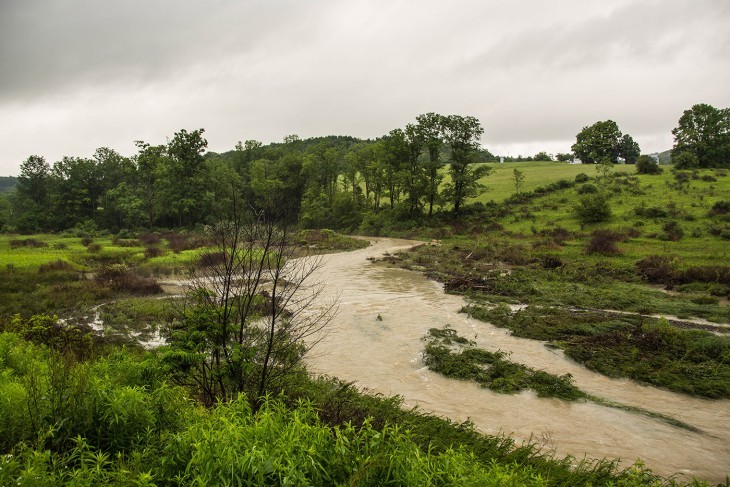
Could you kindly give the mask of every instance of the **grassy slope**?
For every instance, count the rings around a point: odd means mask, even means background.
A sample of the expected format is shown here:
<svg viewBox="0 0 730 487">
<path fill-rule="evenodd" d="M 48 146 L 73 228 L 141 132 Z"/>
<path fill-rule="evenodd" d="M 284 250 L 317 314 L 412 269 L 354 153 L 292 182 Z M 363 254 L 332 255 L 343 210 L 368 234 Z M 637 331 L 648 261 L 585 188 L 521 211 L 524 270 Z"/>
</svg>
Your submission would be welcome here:
<svg viewBox="0 0 730 487">
<path fill-rule="evenodd" d="M 616 166 L 616 171 L 624 171 L 638 180 L 639 195 L 632 193 L 628 185 L 621 188 L 621 193 L 611 193 L 610 203 L 612 216 L 609 222 L 582 227 L 573 210 L 579 199 L 575 189 L 558 191 L 536 199 L 529 203 L 518 207 L 516 213 L 499 221 L 508 231 L 531 235 L 532 230 L 550 229 L 559 226 L 572 231 L 589 231 L 604 227 L 616 229 L 638 228 L 642 235 L 621 244 L 622 254 L 617 258 L 633 262 L 646 255 L 670 252 L 679 255 L 687 265 L 717 264 L 719 260 L 728 264 L 729 259 L 727 242 L 709 233 L 709 229 L 714 223 L 708 212 L 714 203 L 721 200 L 730 200 L 730 176 L 716 176 L 713 170 L 698 171 L 698 175 L 715 176 L 718 181 L 691 180 L 688 187 L 682 192 L 672 188 L 674 177 L 668 169 L 659 175 L 635 175 L 633 166 Z M 521 165 L 526 177 L 526 183 L 543 186 L 562 178 L 573 180 L 576 174 L 582 172 L 594 178 L 596 169 L 590 166 L 553 163 L 522 163 L 515 166 Z M 502 200 L 515 192 L 510 168 L 499 169 L 483 181 L 491 188 L 476 201 Z M 684 237 L 676 242 L 669 242 L 653 237 L 662 232 L 662 226 L 668 220 L 676 220 L 684 231 Z M 670 216 L 663 218 L 650 218 L 638 216 L 635 211 L 638 206 L 670 208 L 673 203 L 675 208 L 669 210 Z M 563 253 L 570 257 L 602 260 L 606 258 L 584 256 L 584 241 L 568 241 Z M 591 184 L 601 187 L 600 183 L 592 179 Z M 514 166 L 507 163 L 497 166 Z"/>
<path fill-rule="evenodd" d="M 479 201 L 485 203 L 489 201 L 501 202 L 513 194 L 515 189 L 513 175 L 513 170 L 517 169 L 523 172 L 525 176 L 522 191 L 531 191 L 540 186 L 544 186 L 562 179 L 568 179 L 573 180 L 578 173 L 585 173 L 591 176 L 595 176 L 595 168 L 590 166 L 544 161 L 534 161 L 536 162 L 496 163 L 485 164 L 492 168 L 492 173 L 480 181 L 487 186 L 487 192 L 468 202 L 475 202 Z"/>
</svg>

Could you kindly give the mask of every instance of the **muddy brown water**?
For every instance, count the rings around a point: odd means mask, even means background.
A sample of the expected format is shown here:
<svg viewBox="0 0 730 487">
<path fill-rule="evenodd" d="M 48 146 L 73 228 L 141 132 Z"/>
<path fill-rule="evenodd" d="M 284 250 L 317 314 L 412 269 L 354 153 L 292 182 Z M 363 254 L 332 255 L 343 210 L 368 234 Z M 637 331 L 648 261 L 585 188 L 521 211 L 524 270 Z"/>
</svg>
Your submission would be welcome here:
<svg viewBox="0 0 730 487">
<path fill-rule="evenodd" d="M 483 433 L 512 435 L 518 442 L 532 440 L 559 454 L 578 457 L 618 459 L 626 466 L 639 459 L 655 472 L 665 476 L 676 474 L 684 481 L 693 476 L 712 482 L 722 482 L 730 470 L 730 400 L 710 401 L 640 385 L 628 380 L 614 380 L 592 372 L 566 358 L 561 351 L 547 348 L 542 342 L 512 337 L 507 331 L 457 313 L 465 303 L 462 297 L 445 294 L 441 285 L 416 272 L 375 265 L 366 259 L 410 247 L 417 242 L 395 239 L 376 239 L 369 248 L 325 256 L 319 278 L 324 284 L 326 297 L 339 296 L 339 312 L 329 332 L 313 350 L 307 360 L 311 371 L 354 382 L 357 386 L 388 395 L 400 395 L 408 406 L 418 406 L 423 410 L 460 421 L 470 419 Z M 646 416 L 587 402 L 571 402 L 539 397 L 530 392 L 512 395 L 498 394 L 470 383 L 445 378 L 428 370 L 422 363 L 423 337 L 431 327 L 441 327 L 447 324 L 486 350 L 509 351 L 511 360 L 556 374 L 571 373 L 578 387 L 596 396 L 670 416 L 701 429 L 704 433 L 694 433 Z"/>
</svg>

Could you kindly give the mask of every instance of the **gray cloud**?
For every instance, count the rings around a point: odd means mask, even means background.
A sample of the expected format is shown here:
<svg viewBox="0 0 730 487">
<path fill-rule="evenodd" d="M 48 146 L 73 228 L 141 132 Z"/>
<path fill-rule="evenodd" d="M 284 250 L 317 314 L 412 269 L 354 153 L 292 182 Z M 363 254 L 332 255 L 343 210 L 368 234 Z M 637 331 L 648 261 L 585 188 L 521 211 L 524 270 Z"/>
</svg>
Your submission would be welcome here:
<svg viewBox="0 0 730 487">
<path fill-rule="evenodd" d="M 0 24 L 0 65 L 4 74 L 0 81 L 0 92 L 4 98 L 41 95 L 45 93 L 79 89 L 98 84 L 129 84 L 143 85 L 151 81 L 184 75 L 194 66 L 260 49 L 270 38 L 281 34 L 279 29 L 296 21 L 308 22 L 308 10 L 303 2 L 235 2 L 220 0 L 205 2 L 127 0 L 123 1 L 63 0 L 48 1 L 32 0 L 10 0 L 3 3 Z"/>
<path fill-rule="evenodd" d="M 567 151 L 581 127 L 610 117 L 650 151 L 671 147 L 671 131 L 683 110 L 699 102 L 730 107 L 729 4 L 726 0 L 637 1 L 563 0 L 551 3 L 522 0 L 438 0 L 340 0 L 178 1 L 4 0 L 0 10 L 0 174 L 15 174 L 21 161 L 35 152 L 53 161 L 64 155 L 90 155 L 98 146 L 110 146 L 130 155 L 137 139 L 158 143 L 179 129 L 205 127 L 211 150 L 230 150 L 237 140 L 255 138 L 269 143 L 293 132 L 305 137 L 335 133 L 373 138 L 413 120 L 417 114 L 431 111 L 477 115 L 485 127 L 484 145 L 496 151 L 528 154 L 538 146 L 550 151 Z"/>
<path fill-rule="evenodd" d="M 584 70 L 609 65 L 665 65 L 695 55 L 727 64 L 726 48 L 730 42 L 730 33 L 725 22 L 730 19 L 730 3 L 723 1 L 696 2 L 684 1 L 655 1 L 637 1 L 619 6 L 612 11 L 591 13 L 575 20 L 567 16 L 558 20 L 550 19 L 524 30 L 516 30 L 486 49 L 473 63 L 485 69 L 513 69 Z"/>
</svg>

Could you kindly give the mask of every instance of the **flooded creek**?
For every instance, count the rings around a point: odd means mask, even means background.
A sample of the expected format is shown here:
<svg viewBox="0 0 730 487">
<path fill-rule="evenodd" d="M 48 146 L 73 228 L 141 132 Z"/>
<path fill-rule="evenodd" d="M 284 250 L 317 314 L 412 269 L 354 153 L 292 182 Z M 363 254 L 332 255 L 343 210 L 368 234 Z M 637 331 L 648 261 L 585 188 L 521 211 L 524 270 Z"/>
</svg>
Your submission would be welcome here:
<svg viewBox="0 0 730 487">
<path fill-rule="evenodd" d="M 416 272 L 375 265 L 366 259 L 410 247 L 415 242 L 393 239 L 377 239 L 370 247 L 356 251 L 325 256 L 319 278 L 324 284 L 327 297 L 339 296 L 339 312 L 329 333 L 312 351 L 307 361 L 312 372 L 334 376 L 379 393 L 402 396 L 407 406 L 418 406 L 423 410 L 460 421 L 471 419 L 483 433 L 512 435 L 518 442 L 532 440 L 562 455 L 570 454 L 577 457 L 620 459 L 625 467 L 640 458 L 654 472 L 664 475 L 679 474 L 685 481 L 691 474 L 714 483 L 723 481 L 730 468 L 730 400 L 713 401 L 690 397 L 624 380 L 607 378 L 565 358 L 561 351 L 545 347 L 542 342 L 512 337 L 508 331 L 470 318 L 458 312 L 465 303 L 463 297 L 444 294 L 442 286 Z M 421 361 L 424 344 L 422 338 L 430 328 L 448 324 L 464 337 L 475 340 L 478 347 L 493 351 L 500 350 L 510 353 L 509 360 L 556 374 L 571 373 L 577 386 L 586 392 L 608 400 L 670 416 L 700 429 L 705 433 L 694 433 L 646 416 L 588 402 L 572 402 L 538 397 L 530 392 L 513 395 L 499 394 L 470 383 L 445 378 L 428 370 Z"/>
</svg>

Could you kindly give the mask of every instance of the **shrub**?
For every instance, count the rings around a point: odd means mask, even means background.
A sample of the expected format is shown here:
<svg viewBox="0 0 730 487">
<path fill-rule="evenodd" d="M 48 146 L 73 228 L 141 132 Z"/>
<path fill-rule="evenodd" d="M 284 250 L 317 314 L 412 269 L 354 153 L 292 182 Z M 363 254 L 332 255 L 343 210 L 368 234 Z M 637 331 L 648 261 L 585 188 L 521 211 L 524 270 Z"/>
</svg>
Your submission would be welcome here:
<svg viewBox="0 0 730 487">
<path fill-rule="evenodd" d="M 542 265 L 544 269 L 554 269 L 559 268 L 564 266 L 563 261 L 557 256 L 547 256 L 543 258 Z"/>
<path fill-rule="evenodd" d="M 634 208 L 634 211 L 637 216 L 651 218 L 664 218 L 668 216 L 668 211 L 660 207 L 646 207 L 643 202 L 642 204 Z"/>
<path fill-rule="evenodd" d="M 681 153 L 676 156 L 672 157 L 672 161 L 676 169 L 690 169 L 698 167 L 698 159 L 696 155 L 690 152 L 686 151 Z"/>
<path fill-rule="evenodd" d="M 538 235 L 552 237 L 553 241 L 559 245 L 563 245 L 566 241 L 570 239 L 574 236 L 572 232 L 567 229 L 559 225 L 551 229 L 543 229 L 536 233 L 540 234 Z"/>
<path fill-rule="evenodd" d="M 208 252 L 201 255 L 198 261 L 197 265 L 200 267 L 208 267 L 217 266 L 225 263 L 225 252 Z"/>
<path fill-rule="evenodd" d="M 202 247 L 206 245 L 205 239 L 197 235 L 178 233 L 174 233 L 170 232 L 163 235 L 168 242 L 168 246 L 175 254 L 185 250 L 193 250 Z"/>
<path fill-rule="evenodd" d="M 130 238 L 122 238 L 118 236 L 112 237 L 112 243 L 117 246 L 124 247 L 136 247 L 141 245 L 140 241 L 136 239 Z"/>
<path fill-rule="evenodd" d="M 682 171 L 675 171 L 674 174 L 674 178 L 677 185 L 680 186 L 689 184 L 690 180 L 690 174 L 686 172 Z"/>
<path fill-rule="evenodd" d="M 705 282 L 707 283 L 714 282 L 726 285 L 730 285 L 730 266 L 696 266 L 688 268 L 681 273 L 680 278 L 683 282 Z"/>
<path fill-rule="evenodd" d="M 86 331 L 76 326 L 60 322 L 57 317 L 41 314 L 32 316 L 26 320 L 17 315 L 11 318 L 5 330 L 16 333 L 24 339 L 39 345 L 44 345 L 58 352 L 73 354 L 78 360 L 90 356 L 93 343 L 91 335 Z"/>
<path fill-rule="evenodd" d="M 545 189 L 550 192 L 573 187 L 574 183 L 567 179 L 563 178 L 550 184 Z"/>
<path fill-rule="evenodd" d="M 164 255 L 165 251 L 159 247 L 155 246 L 145 247 L 144 254 L 145 258 L 150 258 L 159 257 L 163 255 Z"/>
<path fill-rule="evenodd" d="M 602 222 L 608 220 L 611 215 L 611 211 L 608 199 L 605 194 L 601 193 L 583 195 L 580 199 L 578 204 L 576 207 L 576 212 L 579 220 L 584 224 Z"/>
<path fill-rule="evenodd" d="M 155 279 L 142 277 L 131 272 L 127 266 L 123 264 L 114 264 L 104 267 L 96 274 L 95 279 L 97 282 L 108 286 L 114 290 L 144 295 L 161 293 L 162 289 Z"/>
<path fill-rule="evenodd" d="M 484 228 L 485 233 L 486 232 L 499 232 L 504 230 L 504 228 L 501 224 L 496 221 L 490 221 Z"/>
<path fill-rule="evenodd" d="M 595 185 L 588 183 L 580 186 L 576 189 L 577 193 L 582 195 L 585 194 L 591 194 L 599 192 L 598 191 L 598 189 Z"/>
<path fill-rule="evenodd" d="M 66 261 L 60 259 L 55 261 L 39 265 L 38 272 L 41 273 L 59 271 L 69 271 L 73 270 L 73 266 Z"/>
<path fill-rule="evenodd" d="M 47 243 L 33 238 L 29 238 L 25 239 L 14 239 L 9 242 L 11 248 L 16 249 L 16 248 L 25 247 L 36 248 L 47 247 L 48 245 Z"/>
<path fill-rule="evenodd" d="M 649 282 L 654 283 L 667 283 L 672 281 L 676 278 L 677 274 L 674 268 L 674 258 L 664 255 L 650 255 L 636 262 L 635 266 L 639 275 Z"/>
<path fill-rule="evenodd" d="M 664 232 L 659 236 L 661 240 L 673 241 L 677 241 L 681 239 L 684 235 L 684 231 L 676 220 L 670 220 L 665 222 L 662 228 Z"/>
<path fill-rule="evenodd" d="M 711 216 L 718 215 L 725 215 L 730 213 L 730 200 L 721 200 L 714 203 L 709 213 Z"/>
<path fill-rule="evenodd" d="M 92 242 L 93 243 L 89 243 L 86 247 L 88 251 L 92 253 L 99 253 L 102 247 L 101 244 Z"/>
<path fill-rule="evenodd" d="M 647 155 L 641 155 L 637 160 L 636 168 L 638 174 L 660 174 L 662 171 L 661 167 L 658 164 L 653 158 Z"/>
<path fill-rule="evenodd" d="M 85 236 L 81 238 L 81 243 L 83 246 L 87 246 L 93 242 L 93 240 L 92 238 L 88 236 Z"/>
<path fill-rule="evenodd" d="M 588 253 L 599 253 L 605 255 L 615 255 L 621 252 L 616 244 L 625 237 L 622 233 L 607 229 L 600 229 L 594 231 L 591 235 L 591 239 L 588 244 L 587 249 Z"/>
<path fill-rule="evenodd" d="M 583 173 L 580 173 L 575 176 L 575 183 L 582 183 L 586 182 L 590 180 L 590 178 L 587 174 Z"/>
<path fill-rule="evenodd" d="M 141 243 L 145 245 L 158 245 L 161 241 L 161 236 L 156 233 L 147 233 L 139 236 L 138 238 Z"/>
</svg>

